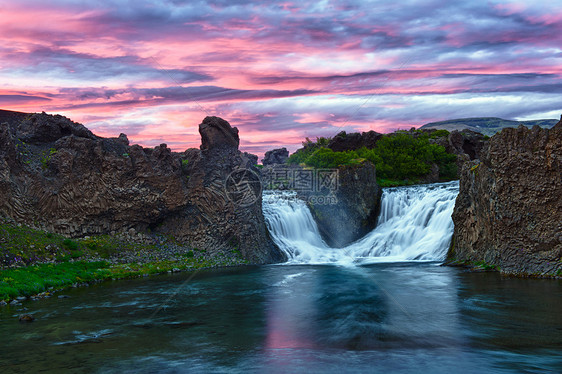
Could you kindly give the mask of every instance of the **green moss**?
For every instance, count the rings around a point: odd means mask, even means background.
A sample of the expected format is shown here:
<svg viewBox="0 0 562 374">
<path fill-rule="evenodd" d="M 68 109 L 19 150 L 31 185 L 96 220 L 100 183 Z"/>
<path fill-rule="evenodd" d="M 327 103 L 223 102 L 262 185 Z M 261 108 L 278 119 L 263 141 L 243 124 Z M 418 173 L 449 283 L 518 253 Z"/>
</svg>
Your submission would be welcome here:
<svg viewBox="0 0 562 374">
<path fill-rule="evenodd" d="M 51 287 L 58 288 L 70 286 L 74 284 L 109 279 L 119 279 L 165 272 L 175 269 L 186 270 L 223 266 L 240 265 L 248 262 L 242 258 L 238 249 L 239 243 L 236 238 L 232 238 L 233 252 L 234 256 L 227 254 L 209 258 L 194 253 L 205 253 L 196 249 L 182 253 L 178 253 L 173 260 L 158 260 L 159 248 L 153 245 L 127 242 L 105 234 L 82 239 L 69 239 L 59 235 L 12 224 L 0 222 L 0 257 L 2 261 L 0 271 L 0 300 L 9 300 L 22 295 L 28 296 L 46 291 Z M 97 261 L 87 260 L 100 257 L 108 259 L 122 251 L 134 257 L 136 253 L 158 259 L 152 262 L 140 263 L 112 264 L 107 261 Z M 160 237 L 167 243 L 177 243 L 173 237 Z M 56 261 L 57 263 L 40 263 L 43 261 Z"/>
<path fill-rule="evenodd" d="M 451 239 L 451 241 L 447 254 L 447 258 L 449 259 L 453 259 L 455 256 L 455 236 L 453 235 Z"/>
<path fill-rule="evenodd" d="M 57 150 L 54 148 L 50 148 L 49 150 L 45 151 L 41 154 L 40 159 L 41 165 L 44 170 L 48 168 L 48 163 L 53 155 L 57 153 Z"/>
<path fill-rule="evenodd" d="M 64 239 L 62 243 L 67 249 L 72 250 L 74 251 L 78 249 L 79 245 L 76 241 L 69 239 Z"/>
<path fill-rule="evenodd" d="M 141 264 L 136 263 L 118 264 L 111 264 L 105 261 L 87 262 L 82 261 L 76 262 L 67 262 L 56 264 L 43 264 L 13 269 L 0 270 L 0 300 L 9 300 L 21 296 L 28 296 L 40 293 L 48 290 L 52 287 L 58 289 L 71 286 L 77 283 L 91 282 L 112 279 L 121 279 L 161 273 L 176 270 L 192 270 L 220 266 L 241 264 L 243 262 L 232 260 L 228 263 L 224 260 L 210 260 L 187 258 L 183 260 L 171 261 L 158 261 Z"/>
<path fill-rule="evenodd" d="M 500 271 L 500 267 L 496 265 L 492 265 L 487 263 L 484 261 L 477 261 L 471 263 L 472 267 L 488 271 Z"/>
<path fill-rule="evenodd" d="M 475 165 L 470 168 L 470 172 L 474 173 L 472 174 L 477 174 L 477 170 L 481 164 L 482 163 L 479 163 Z"/>
<path fill-rule="evenodd" d="M 435 139 L 441 137 L 446 137 L 450 134 L 449 131 L 442 129 L 434 131 L 429 135 L 430 139 Z"/>
<path fill-rule="evenodd" d="M 391 179 L 377 178 L 377 184 L 381 187 L 391 187 L 404 186 L 411 185 L 419 183 L 419 179 L 409 180 L 403 180 Z"/>
</svg>

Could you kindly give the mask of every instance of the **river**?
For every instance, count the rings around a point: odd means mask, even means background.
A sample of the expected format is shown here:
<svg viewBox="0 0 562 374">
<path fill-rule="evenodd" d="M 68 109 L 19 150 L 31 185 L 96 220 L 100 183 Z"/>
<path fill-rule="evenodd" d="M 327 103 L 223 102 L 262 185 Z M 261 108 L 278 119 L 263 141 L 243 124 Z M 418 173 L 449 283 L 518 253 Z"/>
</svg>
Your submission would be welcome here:
<svg viewBox="0 0 562 374">
<path fill-rule="evenodd" d="M 288 264 L 198 271 L 111 282 L 64 291 L 68 298 L 24 301 L 22 306 L 0 308 L 0 365 L 3 373 L 73 372 L 126 373 L 332 373 L 355 372 L 406 373 L 562 373 L 562 281 L 503 277 L 496 273 L 471 273 L 462 269 L 440 266 L 450 239 L 450 210 L 456 184 L 439 185 L 385 190 L 383 203 L 394 202 L 381 210 L 380 225 L 373 233 L 343 249 L 328 248 L 315 231 L 304 206 L 287 196 L 269 201 L 264 207 L 272 235 L 291 259 Z M 16 316 L 22 313 L 33 313 L 37 319 L 32 323 L 19 323 Z M 292 216 L 284 222 L 283 215 Z"/>
</svg>

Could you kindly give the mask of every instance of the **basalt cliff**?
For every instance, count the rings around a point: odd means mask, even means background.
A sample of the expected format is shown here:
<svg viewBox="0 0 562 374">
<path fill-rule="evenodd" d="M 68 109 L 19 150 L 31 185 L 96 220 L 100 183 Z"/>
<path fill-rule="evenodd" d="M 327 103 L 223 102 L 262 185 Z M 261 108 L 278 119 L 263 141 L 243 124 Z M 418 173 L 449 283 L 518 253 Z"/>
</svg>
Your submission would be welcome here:
<svg viewBox="0 0 562 374">
<path fill-rule="evenodd" d="M 562 272 L 562 120 L 551 129 L 544 129 L 536 126 L 531 129 L 521 126 L 517 128 L 507 128 L 491 138 L 480 152 L 480 160 L 465 163 L 461 173 L 460 188 L 453 215 L 455 229 L 447 261 L 468 264 L 483 264 L 499 269 L 502 273 L 525 276 L 560 276 Z"/>
<path fill-rule="evenodd" d="M 152 148 L 130 145 L 126 135 L 122 134 L 117 138 L 103 138 L 95 135 L 82 125 L 61 116 L 42 113 L 34 114 L 0 111 L 0 216 L 15 222 L 73 237 L 101 234 L 116 234 L 125 233 L 131 237 L 152 233 L 172 236 L 180 243 L 211 252 L 220 249 L 239 251 L 241 255 L 251 263 L 268 263 L 282 261 L 286 258 L 272 242 L 267 231 L 261 209 L 261 184 L 254 158 L 238 150 L 239 141 L 238 130 L 221 118 L 207 116 L 199 126 L 202 142 L 200 149 L 189 149 L 182 153 L 172 152 L 165 144 Z"/>
<path fill-rule="evenodd" d="M 382 189 L 377 183 L 375 166 L 370 162 L 366 161 L 358 165 L 352 165 L 342 166 L 335 170 L 335 188 L 331 189 L 325 188 L 319 188 L 314 191 L 297 191 L 298 196 L 306 202 L 317 224 L 322 237 L 329 246 L 337 248 L 343 247 L 364 236 L 376 227 L 382 193 Z"/>
</svg>

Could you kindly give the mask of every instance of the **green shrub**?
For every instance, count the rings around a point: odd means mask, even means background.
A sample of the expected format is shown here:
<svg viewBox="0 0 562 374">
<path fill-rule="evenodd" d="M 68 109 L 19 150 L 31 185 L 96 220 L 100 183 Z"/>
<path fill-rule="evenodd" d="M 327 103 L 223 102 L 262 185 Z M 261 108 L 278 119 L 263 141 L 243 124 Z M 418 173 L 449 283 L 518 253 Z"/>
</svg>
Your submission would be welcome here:
<svg viewBox="0 0 562 374">
<path fill-rule="evenodd" d="M 357 159 L 359 158 L 358 154 L 354 151 L 339 152 L 335 152 L 328 148 L 319 148 L 313 153 L 304 161 L 306 165 L 316 168 L 336 168 L 340 166 L 358 163 Z"/>
<path fill-rule="evenodd" d="M 385 136 L 377 142 L 377 147 L 370 149 L 364 147 L 355 151 L 335 152 L 318 144 L 326 143 L 326 139 L 313 143 L 308 139 L 302 144 L 306 146 L 293 154 L 288 163 L 301 164 L 317 168 L 335 168 L 345 165 L 352 165 L 360 163 L 362 159 L 370 161 L 376 165 L 377 175 L 380 184 L 385 186 L 410 184 L 416 182 L 431 171 L 432 164 L 436 164 L 439 168 L 439 176 L 441 180 L 449 180 L 457 178 L 456 155 L 447 153 L 444 147 L 429 142 L 429 135 L 422 133 L 415 137 L 409 132 L 396 132 L 396 133 Z M 447 130 L 438 130 L 444 135 Z"/>
<path fill-rule="evenodd" d="M 77 242 L 70 239 L 64 239 L 63 242 L 63 246 L 64 246 L 68 249 L 73 251 L 78 249 L 79 244 Z"/>
<path fill-rule="evenodd" d="M 306 164 L 306 159 L 312 155 L 315 151 L 321 148 L 325 148 L 331 140 L 331 138 L 322 137 L 318 138 L 313 142 L 307 137 L 303 143 L 302 141 L 303 148 L 299 149 L 288 158 L 287 163 L 290 164 Z"/>
<path fill-rule="evenodd" d="M 432 139 L 438 138 L 441 137 L 445 137 L 449 135 L 450 133 L 449 131 L 442 129 L 438 130 L 437 130 L 431 133 L 429 137 Z"/>
</svg>

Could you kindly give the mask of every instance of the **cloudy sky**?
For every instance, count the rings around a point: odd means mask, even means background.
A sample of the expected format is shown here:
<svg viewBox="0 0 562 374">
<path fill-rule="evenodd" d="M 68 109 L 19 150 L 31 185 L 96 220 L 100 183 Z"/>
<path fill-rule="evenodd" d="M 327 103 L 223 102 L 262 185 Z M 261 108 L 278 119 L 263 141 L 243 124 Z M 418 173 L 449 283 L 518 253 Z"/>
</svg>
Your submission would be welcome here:
<svg viewBox="0 0 562 374">
<path fill-rule="evenodd" d="M 62 114 L 84 124 L 100 136 L 117 136 L 124 131 L 132 142 L 151 147 L 164 142 L 177 151 L 200 145 L 198 125 L 206 115 L 219 115 L 240 129 L 241 149 L 262 155 L 265 150 L 285 146 L 294 151 L 305 136 L 332 136 L 342 130 L 387 132 L 451 118 L 490 116 L 515 119 L 559 118 L 562 111 L 562 0 L 516 1 L 375 0 L 312 1 L 182 0 L 50 0 L 0 0 L 0 109 Z"/>
</svg>

